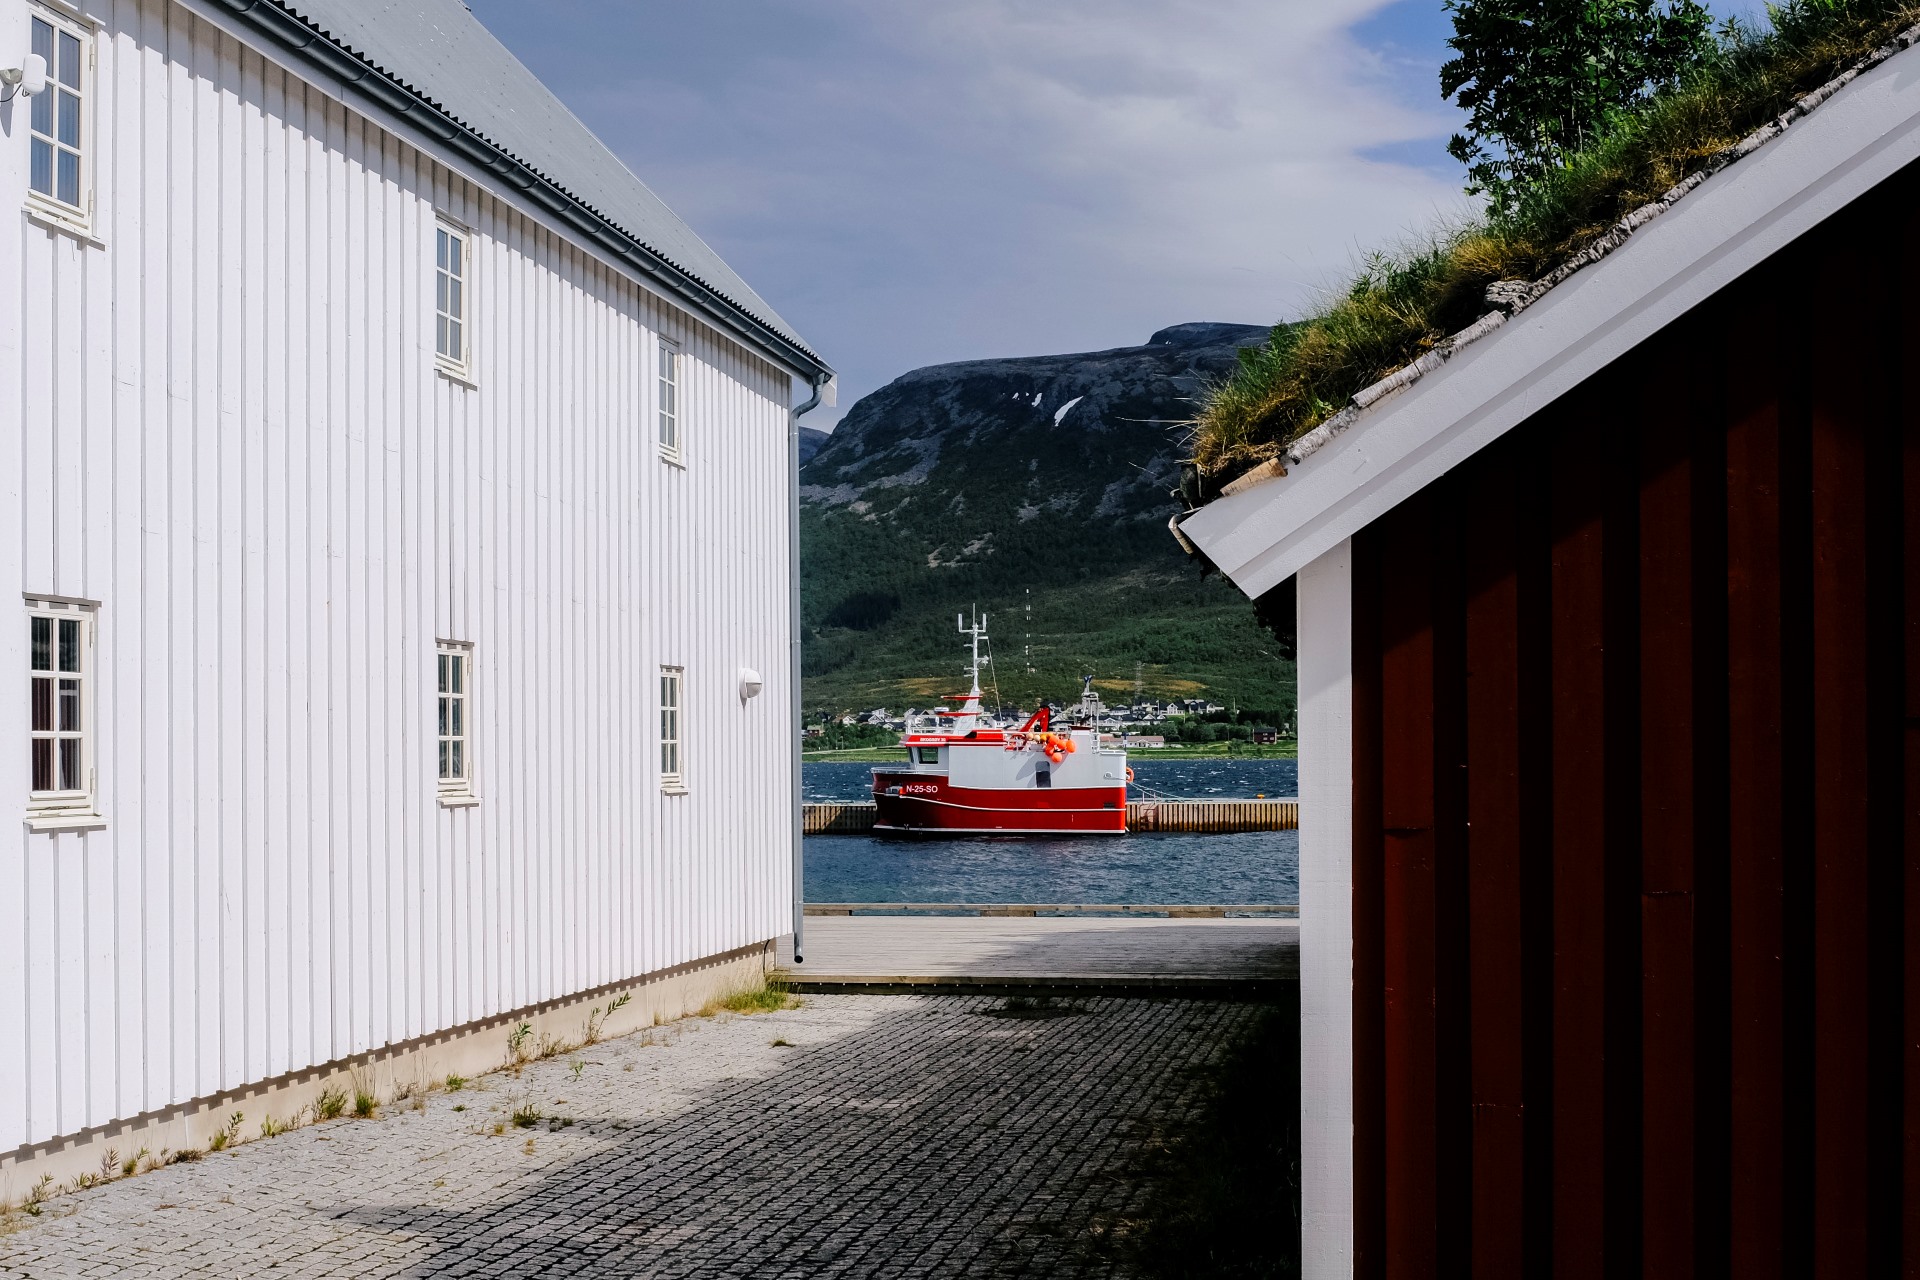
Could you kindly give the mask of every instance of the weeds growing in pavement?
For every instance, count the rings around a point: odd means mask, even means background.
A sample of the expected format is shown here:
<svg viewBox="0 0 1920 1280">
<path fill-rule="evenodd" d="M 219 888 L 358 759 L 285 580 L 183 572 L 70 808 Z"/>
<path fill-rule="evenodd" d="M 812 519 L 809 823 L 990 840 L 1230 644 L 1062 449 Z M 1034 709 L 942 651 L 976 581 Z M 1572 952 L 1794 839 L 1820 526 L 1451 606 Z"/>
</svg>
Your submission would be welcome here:
<svg viewBox="0 0 1920 1280">
<path fill-rule="evenodd" d="M 349 1100 L 346 1092 L 337 1086 L 328 1086 L 320 1095 L 314 1105 L 314 1114 L 318 1120 L 327 1121 L 339 1118 L 345 1111 Z"/>
<path fill-rule="evenodd" d="M 597 1006 L 590 1009 L 583 1032 L 582 1047 L 597 1044 L 601 1037 L 606 1018 L 627 1005 L 632 1000 L 631 992 L 626 992 L 611 1001 L 604 1008 Z"/>
<path fill-rule="evenodd" d="M 42 1213 L 45 1201 L 52 1188 L 53 1180 L 51 1175 L 43 1175 L 29 1191 L 21 1207 L 27 1214 L 37 1217 Z"/>
<path fill-rule="evenodd" d="M 757 985 L 741 988 L 727 993 L 710 1002 L 700 1010 L 700 1016 L 709 1017 L 722 1010 L 745 1015 L 780 1011 L 799 1007 L 802 1001 L 792 994 L 790 986 L 783 978 L 770 976 Z"/>
<path fill-rule="evenodd" d="M 531 1022 L 521 1021 L 510 1031 L 507 1041 L 507 1060 L 510 1065 L 519 1065 L 527 1060 L 527 1043 L 533 1035 L 533 1027 Z"/>
<path fill-rule="evenodd" d="M 239 1129 L 244 1119 L 243 1112 L 235 1111 L 230 1116 L 226 1125 L 212 1135 L 209 1141 L 209 1150 L 216 1153 L 224 1150 L 237 1141 Z"/>
</svg>

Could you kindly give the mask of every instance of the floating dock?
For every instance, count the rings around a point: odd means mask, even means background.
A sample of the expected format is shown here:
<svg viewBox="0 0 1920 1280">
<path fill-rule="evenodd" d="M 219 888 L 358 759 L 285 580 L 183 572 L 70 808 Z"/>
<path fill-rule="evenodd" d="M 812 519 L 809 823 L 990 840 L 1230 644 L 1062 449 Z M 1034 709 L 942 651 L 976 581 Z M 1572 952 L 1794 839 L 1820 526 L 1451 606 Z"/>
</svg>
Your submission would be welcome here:
<svg viewBox="0 0 1920 1280">
<path fill-rule="evenodd" d="M 1127 827 L 1130 832 L 1230 833 L 1297 829 L 1298 823 L 1298 799 L 1260 799 L 1218 800 L 1136 800 L 1127 803 Z M 857 834 L 873 828 L 876 810 L 873 802 L 824 802 L 804 805 L 804 830 L 807 835 Z"/>
</svg>

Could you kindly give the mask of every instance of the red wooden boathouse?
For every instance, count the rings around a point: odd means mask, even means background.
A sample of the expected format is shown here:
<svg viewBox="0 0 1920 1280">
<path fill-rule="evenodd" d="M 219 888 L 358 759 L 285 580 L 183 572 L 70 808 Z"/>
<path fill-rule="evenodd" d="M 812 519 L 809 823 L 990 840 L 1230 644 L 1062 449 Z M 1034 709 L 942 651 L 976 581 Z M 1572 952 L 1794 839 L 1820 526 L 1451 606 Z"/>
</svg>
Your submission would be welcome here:
<svg viewBox="0 0 1920 1280">
<path fill-rule="evenodd" d="M 1302 800 L 1303 1209 L 1308 1276 L 1857 1276 L 1920 1272 L 1920 410 L 1920 50 L 1887 59 L 1621 237 L 1615 248 L 1399 386 L 1299 442 L 1276 470 L 1187 516 L 1181 531 L 1251 595 L 1297 582 Z"/>
</svg>

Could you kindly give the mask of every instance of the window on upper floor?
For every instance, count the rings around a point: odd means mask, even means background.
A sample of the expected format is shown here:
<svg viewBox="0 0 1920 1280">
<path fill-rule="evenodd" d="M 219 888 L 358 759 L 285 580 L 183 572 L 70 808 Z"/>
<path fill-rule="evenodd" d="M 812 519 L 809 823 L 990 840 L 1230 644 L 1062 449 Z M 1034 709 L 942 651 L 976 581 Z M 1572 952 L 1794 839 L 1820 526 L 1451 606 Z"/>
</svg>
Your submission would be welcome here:
<svg viewBox="0 0 1920 1280">
<path fill-rule="evenodd" d="M 53 16 L 36 14 L 30 18 L 30 51 L 45 60 L 47 86 L 28 100 L 30 201 L 63 220 L 85 224 L 92 212 L 91 170 L 88 143 L 91 131 L 93 34 Z"/>
<path fill-rule="evenodd" d="M 660 670 L 660 774 L 662 790 L 679 793 L 685 789 L 682 767 L 682 734 L 681 713 L 684 672 L 683 668 L 663 666 Z"/>
<path fill-rule="evenodd" d="M 470 374 L 471 236 L 465 229 L 440 221 L 435 226 L 435 349 L 437 363 L 448 372 L 463 378 Z"/>
<path fill-rule="evenodd" d="M 470 714 L 472 690 L 472 646 L 461 642 L 441 641 L 437 648 L 438 771 L 441 801 L 449 805 L 471 802 L 473 795 L 473 765 Z"/>
<path fill-rule="evenodd" d="M 28 823 L 33 829 L 52 830 L 99 825 L 95 816 L 95 779 L 92 755 L 94 611 L 92 604 L 58 598 L 27 598 L 28 657 L 30 670 Z"/>
<path fill-rule="evenodd" d="M 682 458 L 679 413 L 679 371 L 680 354 L 676 345 L 664 338 L 658 340 L 657 362 L 658 442 L 662 456 L 670 461 L 679 462 Z"/>
</svg>

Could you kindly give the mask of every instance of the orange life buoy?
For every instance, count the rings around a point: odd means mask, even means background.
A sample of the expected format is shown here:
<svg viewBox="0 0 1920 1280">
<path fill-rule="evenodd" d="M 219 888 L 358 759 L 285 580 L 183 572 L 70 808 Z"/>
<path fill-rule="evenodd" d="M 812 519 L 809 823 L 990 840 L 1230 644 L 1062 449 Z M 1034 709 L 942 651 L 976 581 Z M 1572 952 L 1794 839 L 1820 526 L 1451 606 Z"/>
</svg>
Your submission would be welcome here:
<svg viewBox="0 0 1920 1280">
<path fill-rule="evenodd" d="M 1129 765 L 1125 771 L 1125 778 L 1128 784 L 1133 783 L 1135 778 L 1134 769 Z"/>
</svg>

